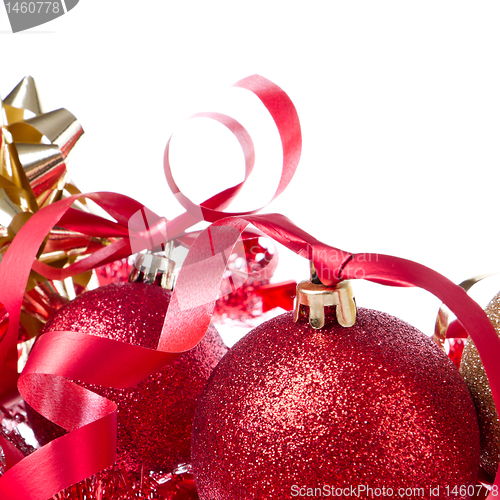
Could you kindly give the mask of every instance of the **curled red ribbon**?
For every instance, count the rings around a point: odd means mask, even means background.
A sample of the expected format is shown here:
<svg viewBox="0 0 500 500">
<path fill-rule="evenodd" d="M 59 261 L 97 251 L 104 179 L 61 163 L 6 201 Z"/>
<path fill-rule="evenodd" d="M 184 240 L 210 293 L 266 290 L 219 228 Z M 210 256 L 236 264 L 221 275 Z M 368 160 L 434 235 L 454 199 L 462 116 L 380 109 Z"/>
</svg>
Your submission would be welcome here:
<svg viewBox="0 0 500 500">
<path fill-rule="evenodd" d="M 134 384 L 198 343 L 207 329 L 228 258 L 236 242 L 249 223 L 296 253 L 313 261 L 320 278 L 326 284 L 334 284 L 342 280 L 361 278 L 391 286 L 419 286 L 439 297 L 454 313 L 475 342 L 489 378 L 495 402 L 500 402 L 500 373 L 496 368 L 496 360 L 500 354 L 500 340 L 484 312 L 461 288 L 431 269 L 407 260 L 379 254 L 352 254 L 324 244 L 296 226 L 287 218 L 277 214 L 263 215 L 235 215 L 227 218 L 221 208 L 239 189 L 236 185 L 219 198 L 214 197 L 198 206 L 179 195 L 188 212 L 171 222 L 160 218 L 135 201 L 113 193 L 85 194 L 114 216 L 117 223 L 107 222 L 98 228 L 93 217 L 73 213 L 70 207 L 76 196 L 52 205 L 34 215 L 19 232 L 0 266 L 0 297 L 10 315 L 9 331 L 0 346 L 1 366 L 10 368 L 3 372 L 15 380 L 15 366 L 10 362 L 10 343 L 16 335 L 22 292 L 39 244 L 52 226 L 57 224 L 98 231 L 108 230 L 121 237 L 111 251 L 99 250 L 102 254 L 91 259 L 91 263 L 110 261 L 130 250 L 130 237 L 124 233 L 130 219 L 139 209 L 155 228 L 155 238 L 186 230 L 186 220 L 196 219 L 200 211 L 213 224 L 201 233 L 191 247 L 179 275 L 166 317 L 158 347 L 154 350 L 73 332 L 49 332 L 39 339 L 19 380 L 18 388 L 24 399 L 40 413 L 70 431 L 22 460 L 11 458 L 15 463 L 0 479 L 0 499 L 45 500 L 61 490 L 113 464 L 116 437 L 114 404 L 68 381 L 72 379 L 116 387 L 126 387 Z M 298 162 L 300 151 L 300 130 L 295 111 L 288 98 L 277 104 L 284 92 L 260 76 L 242 81 L 265 102 L 277 124 L 283 144 L 284 157 L 282 178 L 277 193 L 288 183 Z M 148 249 L 148 235 L 139 232 L 134 237 Z M 36 271 L 52 272 L 37 263 Z M 57 271 L 63 277 L 67 270 Z M 500 486 L 500 476 L 494 483 Z M 166 161 L 167 180 L 169 167 Z"/>
<path fill-rule="evenodd" d="M 54 204 L 54 208 L 48 206 L 30 227 L 30 231 L 23 231 L 12 251 L 6 254 L 0 268 L 0 299 L 5 296 L 4 304 L 8 312 L 11 323 L 8 331 L 0 345 L 0 402 L 16 396 L 17 362 L 15 325 L 18 320 L 18 304 L 16 300 L 20 289 L 26 281 L 26 274 L 30 268 L 49 279 L 61 280 L 128 256 L 146 248 L 150 249 L 165 241 L 182 235 L 186 229 L 207 217 L 207 221 L 229 215 L 223 211 L 244 185 L 253 169 L 254 151 L 252 140 L 242 125 L 230 117 L 217 113 L 205 113 L 196 115 L 211 118 L 224 124 L 233 132 L 240 143 L 244 154 L 246 167 L 243 181 L 198 205 L 194 204 L 183 195 L 175 183 L 168 160 L 169 142 L 165 152 L 165 173 L 171 189 L 188 211 L 170 221 L 153 213 L 142 204 L 129 197 L 114 193 L 93 193 L 87 196 L 114 218 L 116 222 L 70 208 L 71 204 L 84 195 L 76 195 Z M 235 86 L 250 90 L 262 101 L 276 123 L 283 146 L 283 157 L 282 172 L 278 188 L 273 199 L 283 191 L 290 181 L 298 165 L 302 144 L 299 118 L 291 100 L 281 88 L 259 75 L 254 75 L 237 82 Z M 55 268 L 34 259 L 39 245 L 47 233 L 56 223 L 65 228 L 91 236 L 115 239 L 110 245 L 98 250 L 86 258 L 61 269 Z"/>
</svg>

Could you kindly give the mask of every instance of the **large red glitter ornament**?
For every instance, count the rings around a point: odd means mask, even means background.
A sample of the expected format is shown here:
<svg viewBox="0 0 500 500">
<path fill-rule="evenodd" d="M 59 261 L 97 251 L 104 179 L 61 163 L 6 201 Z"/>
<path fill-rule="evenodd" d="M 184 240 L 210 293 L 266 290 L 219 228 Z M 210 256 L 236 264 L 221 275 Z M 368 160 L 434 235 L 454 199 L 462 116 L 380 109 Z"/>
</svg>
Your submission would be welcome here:
<svg viewBox="0 0 500 500">
<path fill-rule="evenodd" d="M 82 385 L 115 402 L 118 407 L 118 452 L 116 465 L 119 469 L 136 473 L 154 471 L 171 472 L 174 467 L 190 461 L 190 434 L 196 403 L 211 372 L 227 349 L 215 328 L 210 326 L 205 336 L 198 345 L 158 372 L 148 377 L 135 387 L 123 389 L 108 388 L 87 384 Z M 108 338 L 155 349 L 161 334 L 166 311 L 171 297 L 171 291 L 161 287 L 139 282 L 110 284 L 85 293 L 60 309 L 43 328 L 42 335 L 49 331 L 75 331 Z M 63 432 L 37 414 L 32 420 L 35 433 L 42 443 Z"/>
<path fill-rule="evenodd" d="M 298 321 L 294 322 L 292 313 L 286 313 L 259 326 L 237 343 L 215 369 L 198 404 L 193 426 L 192 461 L 199 495 L 201 500 L 242 500 L 255 499 L 278 500 L 295 497 L 384 498 L 395 496 L 427 498 L 470 498 L 459 493 L 473 490 L 479 469 L 479 435 L 477 421 L 470 395 L 456 368 L 441 349 L 415 328 L 388 314 L 361 308 L 354 325 L 349 328 L 340 326 L 333 312 L 337 312 L 340 323 L 349 324 L 345 298 L 328 302 L 329 288 L 307 297 L 311 320 L 303 319 L 304 306 L 300 306 Z"/>
</svg>

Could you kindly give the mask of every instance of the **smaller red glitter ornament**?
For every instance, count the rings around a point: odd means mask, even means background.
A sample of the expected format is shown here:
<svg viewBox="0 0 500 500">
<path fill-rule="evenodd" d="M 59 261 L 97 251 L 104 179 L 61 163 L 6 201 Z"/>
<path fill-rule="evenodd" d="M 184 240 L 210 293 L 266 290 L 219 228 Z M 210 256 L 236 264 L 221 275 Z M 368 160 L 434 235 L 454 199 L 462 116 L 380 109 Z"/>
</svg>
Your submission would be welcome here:
<svg viewBox="0 0 500 500">
<path fill-rule="evenodd" d="M 232 253 L 227 262 L 227 268 L 221 286 L 221 294 L 215 305 L 212 321 L 217 324 L 231 324 L 235 326 L 255 326 L 258 318 L 272 309 L 279 308 L 286 310 L 292 310 L 297 282 L 289 281 L 274 284 L 270 283 L 277 261 L 277 249 L 265 238 L 257 236 L 244 240 L 234 248 Z M 262 277 L 262 271 L 267 268 L 267 272 Z M 245 276 L 242 283 L 241 275 Z"/>
<path fill-rule="evenodd" d="M 471 397 L 456 368 L 442 350 L 415 328 L 388 314 L 367 309 L 356 309 L 349 285 L 343 282 L 336 287 L 325 287 L 314 278 L 314 282 L 303 282 L 298 286 L 296 312 L 283 314 L 257 327 L 235 345 L 214 370 L 198 405 L 193 426 L 192 463 L 200 500 L 243 500 L 262 498 L 273 500 L 295 497 L 349 497 L 364 498 L 401 496 L 401 488 L 423 488 L 422 498 L 431 498 L 433 492 L 440 491 L 438 498 L 448 498 L 445 488 L 475 486 L 479 467 L 479 431 Z M 459 494 L 455 498 L 470 498 Z"/>
<path fill-rule="evenodd" d="M 186 464 L 182 464 L 171 474 L 169 475 L 168 480 L 160 485 L 157 490 L 164 498 L 166 500 L 199 500 L 193 476 L 191 472 L 191 466 Z"/>
<path fill-rule="evenodd" d="M 192 421 L 197 401 L 211 372 L 225 353 L 227 349 L 215 328 L 210 326 L 205 336 L 197 346 L 134 387 L 123 389 L 117 389 L 81 383 L 85 387 L 115 402 L 118 407 L 118 437 L 116 469 L 119 474 L 130 473 L 129 480 L 134 477 L 140 482 L 146 473 L 171 473 L 177 465 L 190 462 L 190 440 Z M 131 283 L 113 283 L 85 293 L 60 309 L 43 328 L 41 335 L 49 331 L 75 331 L 117 340 L 153 349 L 157 347 L 171 295 L 173 262 L 150 253 L 140 256 L 131 274 Z M 37 414 L 31 414 L 31 421 L 35 434 L 42 444 L 65 432 Z"/>
<path fill-rule="evenodd" d="M 19 400 L 8 407 L 0 405 L 0 441 L 3 441 L 0 447 L 0 476 L 3 475 L 12 463 L 8 464 L 10 458 L 18 459 L 20 457 L 24 457 L 32 453 L 35 449 L 32 445 L 27 442 L 26 437 L 29 433 L 29 427 L 27 424 L 27 417 L 25 405 L 23 401 Z"/>
<path fill-rule="evenodd" d="M 462 356 L 466 341 L 463 339 L 449 339 L 449 351 L 448 355 L 457 368 L 461 367 L 460 366 Z"/>
<path fill-rule="evenodd" d="M 133 259 L 130 257 L 112 262 L 95 269 L 96 275 L 100 286 L 104 286 L 111 283 L 124 282 L 128 281 L 129 276 L 133 269 Z"/>
</svg>

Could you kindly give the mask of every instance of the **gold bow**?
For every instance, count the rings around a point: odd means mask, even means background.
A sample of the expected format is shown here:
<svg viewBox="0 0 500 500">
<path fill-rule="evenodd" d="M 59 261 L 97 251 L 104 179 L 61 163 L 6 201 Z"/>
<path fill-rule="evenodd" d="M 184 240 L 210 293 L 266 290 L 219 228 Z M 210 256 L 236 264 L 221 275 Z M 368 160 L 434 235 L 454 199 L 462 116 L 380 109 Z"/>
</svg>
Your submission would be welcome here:
<svg viewBox="0 0 500 500">
<path fill-rule="evenodd" d="M 0 104 L 0 256 L 6 251 L 10 243 L 25 222 L 39 209 L 70 195 L 81 193 L 68 178 L 67 157 L 83 133 L 83 129 L 73 114 L 63 108 L 48 112 L 43 111 L 34 79 L 27 75 Z M 85 289 L 91 276 L 90 272 L 69 279 L 64 282 L 49 281 L 32 271 L 23 303 L 21 339 L 25 340 L 36 335 L 40 327 L 63 303 Z M 89 246 L 97 247 L 110 243 L 105 240 L 96 242 L 92 238 L 56 227 L 48 236 L 38 255 L 39 259 L 58 268 L 70 264 L 90 251 Z M 76 208 L 88 210 L 84 204 L 78 204 Z"/>
</svg>

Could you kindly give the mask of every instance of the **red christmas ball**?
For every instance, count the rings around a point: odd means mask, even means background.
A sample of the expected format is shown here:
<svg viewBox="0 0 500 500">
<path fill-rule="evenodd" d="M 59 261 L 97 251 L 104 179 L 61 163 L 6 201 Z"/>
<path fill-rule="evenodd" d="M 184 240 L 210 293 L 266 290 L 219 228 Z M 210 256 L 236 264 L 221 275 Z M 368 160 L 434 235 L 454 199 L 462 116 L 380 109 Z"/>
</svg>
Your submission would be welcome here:
<svg viewBox="0 0 500 500">
<path fill-rule="evenodd" d="M 190 462 L 190 439 L 193 417 L 197 401 L 211 372 L 225 353 L 227 349 L 215 328 L 210 326 L 205 336 L 198 345 L 158 372 L 150 376 L 133 388 L 117 389 L 81 383 L 82 385 L 115 402 L 118 407 L 118 453 L 116 466 L 122 470 L 140 472 L 143 466 L 145 471 L 161 471 L 170 472 L 177 464 Z M 76 331 L 151 348 L 156 348 L 172 292 L 157 286 L 140 283 L 114 283 L 85 293 L 60 309 L 44 327 L 41 333 L 59 330 Z M 58 435 L 55 425 L 44 419 L 31 415 L 33 429 L 40 441 L 45 442 Z"/>
<path fill-rule="evenodd" d="M 295 324 L 289 312 L 260 325 L 236 344 L 215 369 L 198 404 L 193 426 L 192 463 L 199 495 L 201 500 L 246 500 L 250 498 L 271 500 L 295 497 L 350 497 L 365 498 L 415 495 L 416 487 L 421 498 L 469 498 L 459 494 L 467 486 L 475 486 L 479 464 L 479 437 L 477 421 L 471 397 L 455 366 L 431 340 L 413 327 L 387 314 L 360 308 L 354 327 L 342 328 L 330 315 L 324 328 L 315 331 L 302 317 Z M 455 497 L 451 492 L 456 485 L 459 490 Z"/>
</svg>

